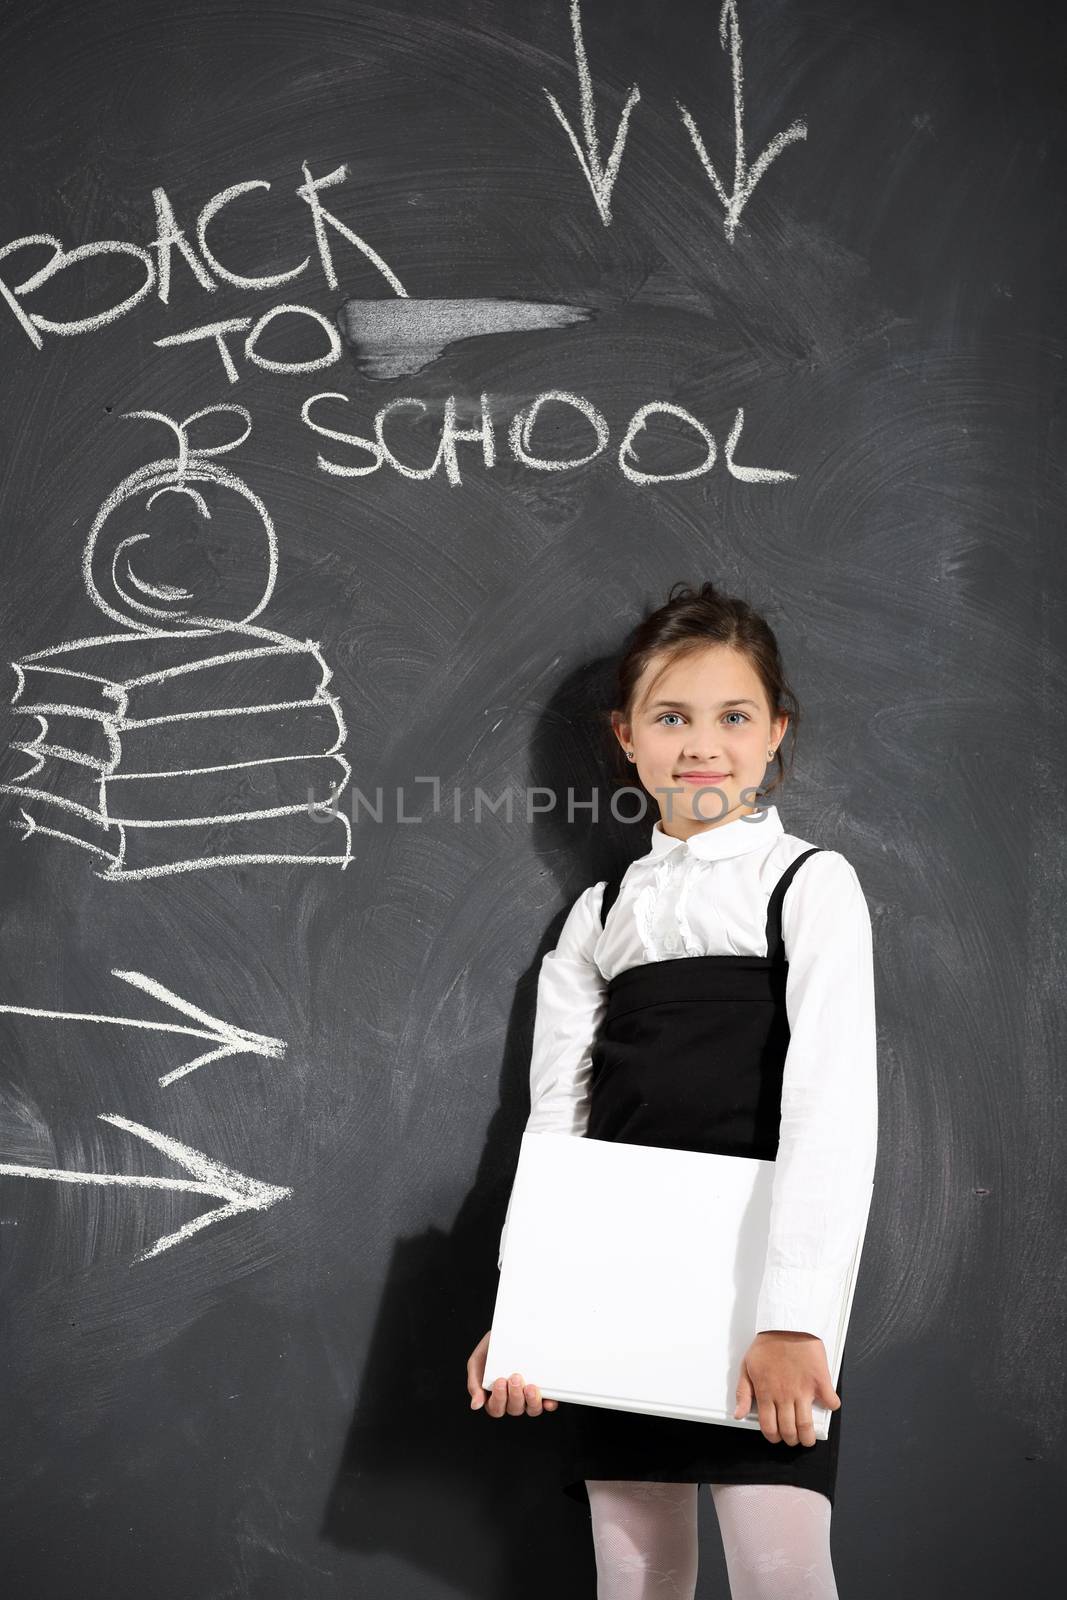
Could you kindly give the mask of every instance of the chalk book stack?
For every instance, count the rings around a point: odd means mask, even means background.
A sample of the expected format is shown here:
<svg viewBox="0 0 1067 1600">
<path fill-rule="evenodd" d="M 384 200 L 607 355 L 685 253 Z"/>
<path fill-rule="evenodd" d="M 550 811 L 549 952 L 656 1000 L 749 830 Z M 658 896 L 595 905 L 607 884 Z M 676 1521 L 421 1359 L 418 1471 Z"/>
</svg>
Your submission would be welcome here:
<svg viewBox="0 0 1067 1600">
<path fill-rule="evenodd" d="M 14 663 L 13 713 L 34 719 L 10 741 L 30 763 L 0 789 L 19 798 L 16 822 L 25 834 L 47 832 L 88 849 L 106 862 L 108 877 L 137 877 L 223 860 L 346 860 L 350 828 L 337 799 L 351 772 L 339 750 L 345 731 L 338 701 L 325 687 L 332 674 L 315 644 L 241 624 L 229 628 L 131 632 L 76 640 L 36 652 Z M 312 817 L 311 805 L 334 809 Z"/>
<path fill-rule="evenodd" d="M 525 1132 L 512 1192 L 485 1373 L 485 1386 L 518 1371 L 550 1399 L 746 1428 L 760 1428 L 755 1408 L 744 1418 L 733 1417 L 740 1363 L 756 1331 L 757 1304 L 769 1235 L 774 1162 L 582 1138 L 566 1134 Z M 870 1201 L 850 1264 L 841 1281 L 831 1330 L 823 1337 L 831 1378 L 837 1384 Z M 812 1406 L 815 1436 L 826 1439 L 832 1412 L 817 1403 Z"/>
</svg>

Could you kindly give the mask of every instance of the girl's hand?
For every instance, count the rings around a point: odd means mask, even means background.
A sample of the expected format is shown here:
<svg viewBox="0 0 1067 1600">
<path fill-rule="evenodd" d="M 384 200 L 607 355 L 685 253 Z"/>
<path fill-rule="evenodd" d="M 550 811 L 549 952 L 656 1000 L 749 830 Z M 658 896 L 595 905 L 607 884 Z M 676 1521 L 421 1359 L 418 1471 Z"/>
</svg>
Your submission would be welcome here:
<svg viewBox="0 0 1067 1600">
<path fill-rule="evenodd" d="M 526 1415 L 535 1416 L 555 1410 L 560 1402 L 553 1399 L 542 1400 L 537 1385 L 523 1383 L 522 1374 L 513 1374 L 510 1379 L 498 1378 L 493 1385 L 486 1405 L 484 1381 L 486 1359 L 491 1329 L 476 1346 L 467 1363 L 467 1386 L 471 1399 L 471 1409 L 480 1409 L 484 1404 L 488 1415 L 495 1417 Z"/>
<path fill-rule="evenodd" d="M 747 1415 L 756 1400 L 761 1430 L 770 1443 L 813 1445 L 817 1442 L 812 1419 L 812 1404 L 814 1400 L 833 1411 L 842 1403 L 833 1386 L 822 1340 L 813 1334 L 785 1330 L 758 1332 L 743 1359 L 736 1391 L 735 1419 Z"/>
</svg>

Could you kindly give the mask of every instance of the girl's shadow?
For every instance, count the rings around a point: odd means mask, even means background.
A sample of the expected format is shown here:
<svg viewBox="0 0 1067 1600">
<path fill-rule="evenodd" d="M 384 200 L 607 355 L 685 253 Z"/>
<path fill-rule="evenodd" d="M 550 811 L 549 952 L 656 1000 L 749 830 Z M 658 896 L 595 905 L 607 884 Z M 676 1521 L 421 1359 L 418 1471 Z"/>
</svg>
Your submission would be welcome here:
<svg viewBox="0 0 1067 1600">
<path fill-rule="evenodd" d="M 611 663 L 602 659 L 574 672 L 544 711 L 534 734 L 529 782 L 557 795 L 556 807 L 533 820 L 534 850 L 560 879 L 560 909 L 545 932 L 514 997 L 506 1036 L 499 1107 L 492 1118 L 477 1175 L 450 1233 L 432 1228 L 420 1239 L 397 1241 L 360 1383 L 360 1396 L 322 1525 L 321 1535 L 342 1548 L 382 1553 L 383 1593 L 395 1586 L 395 1563 L 430 1571 L 463 1596 L 500 1594 L 510 1600 L 561 1592 L 561 1573 L 568 1572 L 573 1593 L 591 1594 L 595 1578 L 587 1508 L 562 1493 L 558 1459 L 568 1407 L 541 1416 L 493 1418 L 470 1409 L 465 1383 L 466 1361 L 491 1322 L 496 1291 L 498 1242 L 529 1107 L 528 1075 L 538 972 L 544 955 L 555 946 L 570 905 L 584 887 L 617 873 L 645 850 L 654 810 L 642 816 L 641 792 L 620 797 L 617 820 L 610 800 L 633 776 L 611 777 L 625 763 L 606 721 L 613 686 Z M 579 801 L 597 796 L 598 814 L 578 808 L 567 821 L 567 790 Z"/>
</svg>

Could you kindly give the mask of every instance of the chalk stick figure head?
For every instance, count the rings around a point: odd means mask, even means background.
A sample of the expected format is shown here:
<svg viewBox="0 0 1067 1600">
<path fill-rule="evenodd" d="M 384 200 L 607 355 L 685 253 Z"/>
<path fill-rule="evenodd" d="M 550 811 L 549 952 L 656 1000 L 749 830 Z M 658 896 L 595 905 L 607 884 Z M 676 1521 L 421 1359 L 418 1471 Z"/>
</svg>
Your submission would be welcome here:
<svg viewBox="0 0 1067 1600">
<path fill-rule="evenodd" d="M 251 414 L 239 405 L 218 403 L 179 421 L 154 411 L 125 412 L 124 417 L 152 419 L 166 424 L 177 437 L 177 455 L 141 466 L 114 489 L 97 513 L 83 556 L 83 572 L 90 599 L 109 616 L 128 627 L 223 627 L 252 619 L 268 602 L 276 580 L 277 550 L 274 527 L 265 505 L 238 476 L 211 458 L 237 448 L 251 434 Z M 218 443 L 194 443 L 195 424 L 235 414 L 246 422 L 241 436 Z"/>
</svg>

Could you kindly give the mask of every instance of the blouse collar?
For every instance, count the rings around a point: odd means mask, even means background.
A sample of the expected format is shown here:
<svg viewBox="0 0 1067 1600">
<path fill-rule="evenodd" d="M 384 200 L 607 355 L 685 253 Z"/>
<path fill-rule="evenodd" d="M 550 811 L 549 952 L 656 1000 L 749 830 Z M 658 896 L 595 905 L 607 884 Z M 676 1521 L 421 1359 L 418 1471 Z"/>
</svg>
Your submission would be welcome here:
<svg viewBox="0 0 1067 1600">
<path fill-rule="evenodd" d="M 657 819 L 651 831 L 651 846 L 646 859 L 659 857 L 684 848 L 689 854 L 705 859 L 720 859 L 740 855 L 766 846 L 785 832 L 776 805 L 767 805 L 761 813 L 738 817 L 729 822 L 697 832 L 687 840 L 677 839 L 664 832 L 661 819 Z"/>
</svg>

